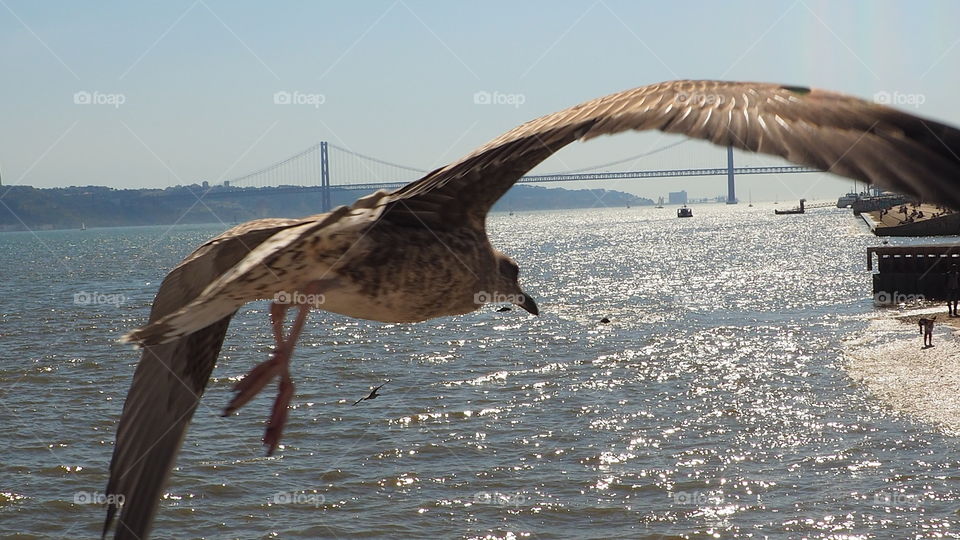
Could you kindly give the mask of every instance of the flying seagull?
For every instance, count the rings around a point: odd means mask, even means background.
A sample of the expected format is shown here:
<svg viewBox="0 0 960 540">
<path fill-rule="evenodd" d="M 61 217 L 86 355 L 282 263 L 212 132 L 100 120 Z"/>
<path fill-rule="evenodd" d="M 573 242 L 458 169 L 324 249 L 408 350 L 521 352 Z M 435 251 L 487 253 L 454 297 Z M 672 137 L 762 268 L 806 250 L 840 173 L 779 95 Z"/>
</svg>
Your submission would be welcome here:
<svg viewBox="0 0 960 540">
<path fill-rule="evenodd" d="M 537 303 L 520 289 L 518 264 L 490 244 L 484 224 L 489 209 L 521 176 L 570 142 L 632 130 L 656 129 L 711 141 L 715 144 L 780 156 L 792 161 L 960 209 L 960 130 L 867 101 L 829 91 L 777 84 L 674 80 L 605 96 L 528 122 L 499 137 L 461 159 L 395 191 L 370 194 L 349 206 L 299 220 L 260 220 L 239 225 L 199 247 L 165 278 L 155 299 L 148 324 L 124 337 L 143 348 L 118 428 L 106 494 L 124 497 L 116 538 L 144 538 L 148 532 L 186 429 L 215 364 L 230 318 L 243 304 L 256 299 L 303 299 L 293 304 L 275 301 L 271 309 L 276 351 L 242 380 L 227 411 L 236 410 L 273 379 L 281 380 L 264 441 L 270 452 L 278 445 L 293 387 L 288 370 L 290 356 L 311 307 L 359 318 L 388 322 L 413 322 L 474 311 L 486 302 L 511 302 L 536 315 Z M 292 306 L 297 318 L 284 336 L 284 314 Z M 104 530 L 105 536 L 119 507 L 109 505 Z"/>
<path fill-rule="evenodd" d="M 354 406 L 358 404 L 364 400 L 370 400 L 379 397 L 379 395 L 377 392 L 387 383 L 384 383 L 372 389 L 368 396 L 359 399 L 352 405 Z"/>
</svg>

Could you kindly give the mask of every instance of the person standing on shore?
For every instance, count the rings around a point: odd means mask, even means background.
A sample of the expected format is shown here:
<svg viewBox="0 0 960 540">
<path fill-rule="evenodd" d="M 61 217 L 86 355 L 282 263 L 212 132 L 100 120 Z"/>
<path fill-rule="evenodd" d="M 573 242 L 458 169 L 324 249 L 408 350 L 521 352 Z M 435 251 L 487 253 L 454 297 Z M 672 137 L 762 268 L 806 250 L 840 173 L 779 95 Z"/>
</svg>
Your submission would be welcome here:
<svg viewBox="0 0 960 540">
<path fill-rule="evenodd" d="M 946 274 L 946 293 L 949 316 L 954 317 L 960 316 L 958 312 L 958 300 L 960 300 L 960 271 L 957 264 L 953 262 Z"/>
<path fill-rule="evenodd" d="M 932 340 L 932 333 L 936 316 L 929 319 L 925 318 L 921 318 L 918 320 L 920 331 L 924 339 L 924 349 L 933 347 Z"/>
</svg>

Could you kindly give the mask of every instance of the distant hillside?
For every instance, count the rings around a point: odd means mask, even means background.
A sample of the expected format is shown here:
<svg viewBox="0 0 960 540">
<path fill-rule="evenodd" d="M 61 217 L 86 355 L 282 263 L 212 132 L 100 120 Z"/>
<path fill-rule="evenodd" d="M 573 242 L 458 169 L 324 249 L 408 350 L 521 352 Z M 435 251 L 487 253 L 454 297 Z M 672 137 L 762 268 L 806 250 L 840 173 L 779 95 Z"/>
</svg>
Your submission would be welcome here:
<svg viewBox="0 0 960 540">
<path fill-rule="evenodd" d="M 265 217 L 299 217 L 321 212 L 320 191 L 288 186 L 269 188 L 203 187 L 198 184 L 160 189 L 116 189 L 96 186 L 40 189 L 27 186 L 0 186 L 0 230 L 49 229 L 79 228 L 82 223 L 88 227 L 102 227 L 223 222 L 230 223 Z M 572 190 L 524 185 L 518 185 L 511 189 L 494 207 L 494 211 L 582 208 L 609 206 L 652 205 L 653 201 L 622 192 L 603 190 Z M 356 191 L 333 190 L 331 194 L 334 206 L 351 203 L 364 193 Z"/>
</svg>

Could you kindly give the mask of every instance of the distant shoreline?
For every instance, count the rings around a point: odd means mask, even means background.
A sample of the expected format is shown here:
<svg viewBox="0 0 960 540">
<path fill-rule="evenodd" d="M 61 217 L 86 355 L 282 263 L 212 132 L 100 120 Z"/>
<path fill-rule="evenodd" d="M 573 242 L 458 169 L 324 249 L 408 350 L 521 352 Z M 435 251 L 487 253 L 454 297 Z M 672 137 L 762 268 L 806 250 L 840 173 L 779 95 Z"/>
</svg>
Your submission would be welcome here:
<svg viewBox="0 0 960 540">
<path fill-rule="evenodd" d="M 0 186 L 4 204 L 0 209 L 0 232 L 64 230 L 111 227 L 158 226 L 175 224 L 240 223 L 265 217 L 294 218 L 320 213 L 322 208 L 321 191 L 290 186 L 273 188 L 243 188 L 224 186 L 195 185 L 162 189 L 116 189 L 99 186 L 59 188 L 35 188 L 28 186 Z M 653 206 L 652 200 L 619 191 L 598 189 L 573 190 L 538 186 L 516 185 L 493 208 L 498 212 L 590 208 L 600 205 L 613 207 Z M 333 207 L 351 203 L 364 193 L 358 191 L 333 189 L 330 193 Z"/>
</svg>

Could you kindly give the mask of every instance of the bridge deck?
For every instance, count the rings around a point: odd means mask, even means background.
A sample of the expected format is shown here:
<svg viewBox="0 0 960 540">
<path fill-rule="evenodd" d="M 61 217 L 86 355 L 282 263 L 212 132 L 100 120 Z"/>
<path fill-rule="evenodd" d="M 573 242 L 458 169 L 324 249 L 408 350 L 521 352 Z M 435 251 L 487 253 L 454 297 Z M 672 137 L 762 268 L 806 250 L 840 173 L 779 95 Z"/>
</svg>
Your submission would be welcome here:
<svg viewBox="0 0 960 540">
<path fill-rule="evenodd" d="M 618 179 L 659 178 L 699 176 L 725 176 L 729 173 L 727 168 L 707 168 L 705 169 L 688 169 L 666 170 L 609 172 L 565 174 L 531 175 L 522 177 L 517 183 L 539 183 L 581 181 L 592 181 Z M 825 172 L 815 168 L 796 166 L 776 166 L 774 167 L 742 167 L 733 169 L 735 175 L 800 173 L 819 172 Z M 378 183 L 354 183 L 332 184 L 332 188 L 359 190 L 395 189 L 403 186 L 408 182 L 382 182 Z"/>
</svg>

